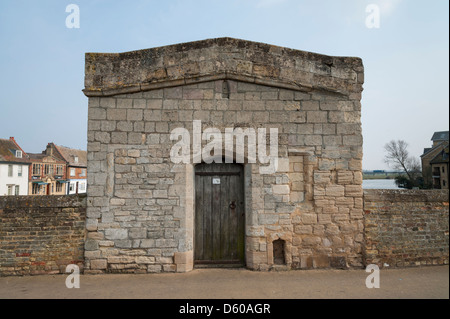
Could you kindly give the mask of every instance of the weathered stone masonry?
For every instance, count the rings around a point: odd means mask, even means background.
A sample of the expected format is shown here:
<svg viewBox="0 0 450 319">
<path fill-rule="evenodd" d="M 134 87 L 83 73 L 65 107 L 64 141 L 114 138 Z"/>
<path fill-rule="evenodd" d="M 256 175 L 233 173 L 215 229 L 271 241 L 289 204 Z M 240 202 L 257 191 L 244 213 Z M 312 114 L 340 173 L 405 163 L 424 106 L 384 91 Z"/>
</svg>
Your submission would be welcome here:
<svg viewBox="0 0 450 319">
<path fill-rule="evenodd" d="M 84 248 L 93 249 L 98 244 L 94 241 L 85 241 L 86 195 L 74 195 L 72 196 L 33 196 L 21 197 L 11 196 L 0 198 L 0 276 L 65 273 L 66 265 L 77 264 L 83 272 L 84 260 Z M 364 190 L 364 224 L 363 265 L 376 264 L 380 267 L 398 267 L 448 264 L 449 250 L 449 211 L 448 192 L 441 190 L 424 191 L 420 190 Z M 141 257 L 134 257 L 130 265 L 135 264 Z M 274 263 L 277 259 L 276 249 L 274 249 Z M 308 267 L 322 266 L 317 263 Z M 277 246 L 278 240 L 271 244 Z"/>
<path fill-rule="evenodd" d="M 13 275 L 31 275 L 64 273 L 68 264 L 77 264 L 83 272 L 84 260 L 84 255 L 86 204 L 86 194 L 76 196 L 10 196 L 0 197 L 0 276 Z"/>
<path fill-rule="evenodd" d="M 362 266 L 363 220 L 361 108 L 360 100 L 364 78 L 362 61 L 358 58 L 334 57 L 235 39 L 221 38 L 118 54 L 86 54 L 85 94 L 89 97 L 88 150 L 89 185 L 87 211 L 86 272 L 184 272 L 193 269 L 195 199 L 194 192 L 194 164 L 173 164 L 168 156 L 174 143 L 168 138 L 173 129 L 183 127 L 192 132 L 192 120 L 201 120 L 203 128 L 214 127 L 224 132 L 224 128 L 279 128 L 279 170 L 273 175 L 259 175 L 259 163 L 245 163 L 245 260 L 247 268 L 266 271 L 274 266 L 274 241 L 283 240 L 284 268 L 337 267 Z"/>
<path fill-rule="evenodd" d="M 391 267 L 399 267 L 448 264 L 449 250 L 449 195 L 448 190 L 435 190 L 431 191 L 419 190 L 364 190 L 365 229 L 364 264 L 376 264 L 382 267 L 387 264 Z"/>
</svg>

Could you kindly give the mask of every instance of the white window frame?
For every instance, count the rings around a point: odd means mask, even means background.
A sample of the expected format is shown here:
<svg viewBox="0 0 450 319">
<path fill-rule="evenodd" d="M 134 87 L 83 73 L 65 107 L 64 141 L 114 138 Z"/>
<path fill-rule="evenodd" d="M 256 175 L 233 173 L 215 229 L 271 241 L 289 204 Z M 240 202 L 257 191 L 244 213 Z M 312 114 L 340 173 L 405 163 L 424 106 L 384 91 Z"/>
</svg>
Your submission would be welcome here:
<svg viewBox="0 0 450 319">
<path fill-rule="evenodd" d="M 76 176 L 76 169 L 75 168 L 71 168 L 70 170 L 70 174 L 71 178 L 72 176 Z"/>
<path fill-rule="evenodd" d="M 24 166 L 20 165 L 18 167 L 18 177 L 22 177 L 23 173 L 23 167 Z"/>
<path fill-rule="evenodd" d="M 16 150 L 15 155 L 16 158 L 22 158 L 23 155 L 21 150 Z"/>
<path fill-rule="evenodd" d="M 10 164 L 8 166 L 8 177 L 13 177 L 13 166 L 14 165 Z"/>
<path fill-rule="evenodd" d="M 18 196 L 20 195 L 20 186 L 19 185 L 15 185 L 14 190 L 15 195 Z"/>
</svg>

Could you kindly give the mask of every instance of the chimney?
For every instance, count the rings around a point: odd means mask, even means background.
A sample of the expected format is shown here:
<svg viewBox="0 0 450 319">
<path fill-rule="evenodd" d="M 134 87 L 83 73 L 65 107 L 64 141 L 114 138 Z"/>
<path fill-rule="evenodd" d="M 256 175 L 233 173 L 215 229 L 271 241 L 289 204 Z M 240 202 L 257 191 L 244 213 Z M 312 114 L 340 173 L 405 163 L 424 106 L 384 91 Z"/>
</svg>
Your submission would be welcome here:
<svg viewBox="0 0 450 319">
<path fill-rule="evenodd" d="M 49 156 L 53 156 L 53 147 L 52 149 L 50 142 L 47 146 L 46 151 L 46 155 Z"/>
</svg>

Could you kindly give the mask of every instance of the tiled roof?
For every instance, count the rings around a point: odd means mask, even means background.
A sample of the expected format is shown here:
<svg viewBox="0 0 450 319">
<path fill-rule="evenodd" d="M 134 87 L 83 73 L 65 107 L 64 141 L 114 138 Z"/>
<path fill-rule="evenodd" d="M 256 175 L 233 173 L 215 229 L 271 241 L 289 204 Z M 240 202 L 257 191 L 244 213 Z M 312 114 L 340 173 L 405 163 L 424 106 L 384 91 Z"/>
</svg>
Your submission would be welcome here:
<svg viewBox="0 0 450 319">
<path fill-rule="evenodd" d="M 424 152 L 421 156 L 422 157 L 428 157 L 432 154 L 436 154 L 435 151 L 440 150 L 448 146 L 449 141 L 440 141 L 442 142 L 438 142 L 434 147 L 430 148 L 426 148 L 425 147 Z M 434 156 L 436 155 L 431 155 Z"/>
<path fill-rule="evenodd" d="M 0 139 L 0 162 L 9 162 L 26 163 L 30 163 L 29 158 L 27 154 L 17 145 L 13 139 Z M 22 151 L 22 158 L 17 158 L 15 155 L 15 151 Z"/>
<path fill-rule="evenodd" d="M 442 131 L 438 132 L 435 132 L 432 137 L 431 140 L 434 141 L 448 141 L 449 139 L 449 131 Z"/>
<path fill-rule="evenodd" d="M 445 148 L 434 157 L 430 162 L 430 164 L 434 164 L 447 163 L 449 162 L 449 148 L 448 144 L 446 148 Z"/>
<path fill-rule="evenodd" d="M 69 148 L 64 146 L 55 145 L 56 148 L 64 159 L 68 162 L 70 166 L 85 167 L 87 167 L 87 151 Z M 78 158 L 78 162 L 74 161 L 77 156 Z"/>
<path fill-rule="evenodd" d="M 28 153 L 30 160 L 42 160 L 46 155 L 41 153 L 37 154 L 32 153 Z"/>
</svg>

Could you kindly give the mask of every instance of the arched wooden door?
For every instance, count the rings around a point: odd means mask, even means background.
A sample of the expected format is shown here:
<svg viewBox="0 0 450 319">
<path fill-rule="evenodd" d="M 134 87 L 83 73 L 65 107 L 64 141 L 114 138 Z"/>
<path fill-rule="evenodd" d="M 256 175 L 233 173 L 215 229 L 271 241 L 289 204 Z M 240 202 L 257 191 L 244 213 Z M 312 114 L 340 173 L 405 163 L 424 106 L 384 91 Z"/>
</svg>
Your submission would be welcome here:
<svg viewBox="0 0 450 319">
<path fill-rule="evenodd" d="M 244 181 L 243 166 L 238 164 L 214 164 L 200 164 L 195 167 L 195 244 L 194 263 L 197 267 L 201 265 L 220 266 L 243 266 L 245 262 L 245 226 Z"/>
</svg>

